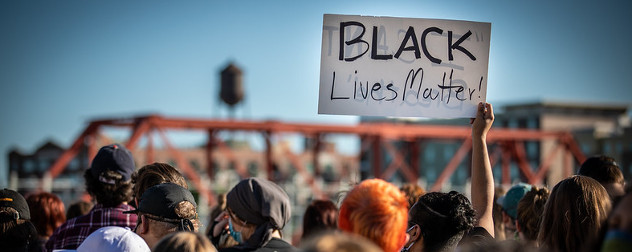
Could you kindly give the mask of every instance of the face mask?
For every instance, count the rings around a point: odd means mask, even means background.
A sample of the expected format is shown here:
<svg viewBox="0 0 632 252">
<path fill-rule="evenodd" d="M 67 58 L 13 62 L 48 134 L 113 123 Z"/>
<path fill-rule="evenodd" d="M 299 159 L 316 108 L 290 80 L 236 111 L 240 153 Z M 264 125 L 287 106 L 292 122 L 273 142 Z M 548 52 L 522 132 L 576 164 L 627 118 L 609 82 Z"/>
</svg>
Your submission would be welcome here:
<svg viewBox="0 0 632 252">
<path fill-rule="evenodd" d="M 231 237 L 237 242 L 241 244 L 242 242 L 243 244 L 242 236 L 241 232 L 236 232 L 233 226 L 231 218 L 229 218 L 229 229 Z"/>
<path fill-rule="evenodd" d="M 401 249 L 401 252 L 408 252 L 412 246 L 413 246 L 415 242 L 412 242 L 408 247 L 404 248 Z"/>
<path fill-rule="evenodd" d="M 628 232 L 617 230 L 612 230 L 607 232 L 602 246 L 601 251 L 607 252 L 614 251 L 625 251 L 632 247 L 632 234 Z"/>
<path fill-rule="evenodd" d="M 406 247 L 401 249 L 400 252 L 408 252 L 413 245 L 414 245 L 415 241 L 412 241 L 410 245 Z M 414 227 L 414 226 L 410 227 L 406 232 L 407 233 L 411 231 Z"/>
</svg>

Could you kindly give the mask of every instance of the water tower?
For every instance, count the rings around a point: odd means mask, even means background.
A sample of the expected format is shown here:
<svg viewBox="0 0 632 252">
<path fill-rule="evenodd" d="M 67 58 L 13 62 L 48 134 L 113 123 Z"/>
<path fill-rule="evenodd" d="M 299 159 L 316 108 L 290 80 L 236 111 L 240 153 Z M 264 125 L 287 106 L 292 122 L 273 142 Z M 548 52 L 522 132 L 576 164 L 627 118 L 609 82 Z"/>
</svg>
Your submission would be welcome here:
<svg viewBox="0 0 632 252">
<path fill-rule="evenodd" d="M 241 69 L 236 66 L 232 63 L 230 63 L 220 72 L 221 78 L 220 91 L 219 95 L 221 99 L 224 103 L 228 105 L 229 111 L 229 116 L 232 120 L 235 105 L 241 102 L 244 98 L 243 77 L 242 78 L 243 73 Z"/>
</svg>

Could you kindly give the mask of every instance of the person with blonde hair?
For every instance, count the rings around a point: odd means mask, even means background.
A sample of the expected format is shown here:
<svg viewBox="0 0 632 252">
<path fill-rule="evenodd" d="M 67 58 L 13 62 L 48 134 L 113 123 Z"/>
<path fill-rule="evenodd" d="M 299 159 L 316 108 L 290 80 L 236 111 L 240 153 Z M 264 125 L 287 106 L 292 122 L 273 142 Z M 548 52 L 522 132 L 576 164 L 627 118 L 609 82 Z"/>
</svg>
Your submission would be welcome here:
<svg viewBox="0 0 632 252">
<path fill-rule="evenodd" d="M 190 232 L 176 232 L 168 235 L 164 237 L 157 243 L 153 249 L 153 252 L 217 252 L 216 248 L 212 245 L 208 238 L 198 233 Z"/>
<path fill-rule="evenodd" d="M 538 237 L 538 242 L 540 246 L 553 251 L 580 251 L 587 242 L 596 239 L 602 226 L 606 220 L 611 208 L 611 202 L 608 194 L 602 185 L 595 180 L 589 177 L 579 175 L 575 175 L 561 181 L 555 185 L 544 207 Z"/>
<path fill-rule="evenodd" d="M 550 193 L 546 187 L 539 188 L 535 186 L 532 186 L 530 191 L 527 192 L 518 203 L 517 208 L 517 213 L 516 226 L 520 240 L 524 241 L 524 242 L 535 246 L 538 234 L 541 217 L 544 207 Z"/>
<path fill-rule="evenodd" d="M 152 247 L 165 236 L 171 233 L 179 231 L 190 231 L 197 232 L 199 226 L 199 222 L 197 212 L 197 205 L 193 196 L 187 189 L 176 184 L 170 183 L 162 183 L 149 188 L 144 192 L 140 198 L 138 207 L 136 210 L 124 212 L 130 214 L 136 214 L 140 220 L 135 232 L 145 240 L 149 247 Z"/>
<path fill-rule="evenodd" d="M 408 201 L 404 194 L 395 186 L 381 179 L 369 179 L 362 182 L 351 190 L 347 195 L 340 208 L 338 226 L 343 231 L 357 234 L 367 238 L 372 241 L 380 247 L 386 252 L 394 252 L 399 251 L 407 241 L 408 237 L 406 233 L 408 218 Z"/>
<path fill-rule="evenodd" d="M 174 183 L 188 190 L 188 186 L 184 177 L 176 168 L 168 164 L 155 162 L 156 163 L 149 164 L 142 167 L 132 174 L 131 178 L 133 185 L 132 189 L 135 202 L 138 206 L 139 199 L 146 190 L 152 186 L 164 183 Z"/>
</svg>

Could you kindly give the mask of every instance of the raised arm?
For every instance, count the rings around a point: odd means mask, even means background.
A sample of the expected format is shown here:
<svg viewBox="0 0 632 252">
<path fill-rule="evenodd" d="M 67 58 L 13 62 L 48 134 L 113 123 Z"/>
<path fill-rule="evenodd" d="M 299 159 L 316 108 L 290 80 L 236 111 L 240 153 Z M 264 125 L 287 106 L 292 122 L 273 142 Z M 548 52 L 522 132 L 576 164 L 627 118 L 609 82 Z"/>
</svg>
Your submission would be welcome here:
<svg viewBox="0 0 632 252">
<path fill-rule="evenodd" d="M 472 204 L 478 220 L 478 226 L 485 228 L 494 237 L 494 229 L 492 212 L 494 191 L 494 181 L 487 148 L 486 138 L 494 120 L 493 110 L 491 104 L 487 103 L 479 103 L 476 117 L 472 122 L 472 163 L 471 182 Z"/>
</svg>

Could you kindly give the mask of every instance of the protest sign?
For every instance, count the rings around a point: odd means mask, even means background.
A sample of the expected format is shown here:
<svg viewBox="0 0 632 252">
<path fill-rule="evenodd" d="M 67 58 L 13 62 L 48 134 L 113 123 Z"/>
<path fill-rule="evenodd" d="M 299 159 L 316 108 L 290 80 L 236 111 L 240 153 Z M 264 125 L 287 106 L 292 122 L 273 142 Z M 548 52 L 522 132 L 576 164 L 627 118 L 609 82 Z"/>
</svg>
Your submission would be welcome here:
<svg viewBox="0 0 632 252">
<path fill-rule="evenodd" d="M 334 114 L 380 116 L 446 118 L 468 118 L 475 116 L 477 103 L 486 101 L 487 81 L 491 24 L 478 22 L 431 19 L 383 17 L 339 15 L 324 14 L 319 95 L 319 114 Z"/>
</svg>

